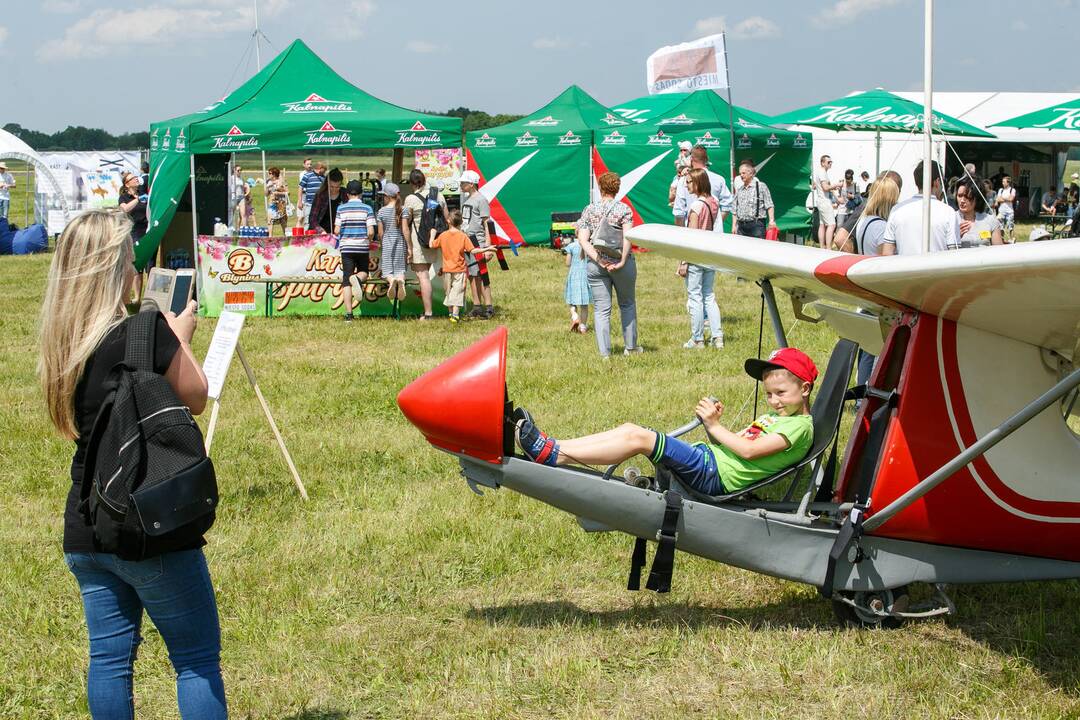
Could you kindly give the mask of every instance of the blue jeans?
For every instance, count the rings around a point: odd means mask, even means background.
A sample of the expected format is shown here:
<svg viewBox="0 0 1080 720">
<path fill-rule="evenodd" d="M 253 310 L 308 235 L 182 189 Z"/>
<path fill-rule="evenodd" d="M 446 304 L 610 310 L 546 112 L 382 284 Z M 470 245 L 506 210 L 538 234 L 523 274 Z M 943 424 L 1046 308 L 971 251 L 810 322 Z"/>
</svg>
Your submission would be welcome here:
<svg viewBox="0 0 1080 720">
<path fill-rule="evenodd" d="M 723 337 L 721 314 L 714 295 L 715 270 L 689 263 L 685 280 L 687 291 L 687 308 L 690 315 L 691 329 L 691 339 L 696 342 L 704 342 L 704 324 L 706 313 L 709 319 L 711 336 L 715 338 Z"/>
<path fill-rule="evenodd" d="M 134 718 L 133 666 L 140 641 L 140 627 L 144 608 L 165 642 L 175 672 L 179 710 L 183 719 L 215 720 L 228 717 L 220 666 L 220 631 L 215 598 L 205 558 L 201 549 L 169 553 L 143 561 L 127 561 L 106 553 L 65 553 L 65 560 L 78 582 L 83 601 L 90 643 L 90 659 L 88 675 L 88 705 L 94 719 Z"/>
</svg>

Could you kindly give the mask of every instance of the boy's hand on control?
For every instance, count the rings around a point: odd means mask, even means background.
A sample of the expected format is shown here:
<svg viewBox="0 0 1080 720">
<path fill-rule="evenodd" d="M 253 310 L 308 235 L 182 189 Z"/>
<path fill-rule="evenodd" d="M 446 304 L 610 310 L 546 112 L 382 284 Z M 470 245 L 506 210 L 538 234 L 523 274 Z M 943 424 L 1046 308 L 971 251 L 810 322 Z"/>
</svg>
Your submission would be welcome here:
<svg viewBox="0 0 1080 720">
<path fill-rule="evenodd" d="M 707 397 L 703 397 L 696 406 L 695 413 L 706 426 L 717 424 L 721 418 L 724 408 L 723 403 L 714 400 Z"/>
</svg>

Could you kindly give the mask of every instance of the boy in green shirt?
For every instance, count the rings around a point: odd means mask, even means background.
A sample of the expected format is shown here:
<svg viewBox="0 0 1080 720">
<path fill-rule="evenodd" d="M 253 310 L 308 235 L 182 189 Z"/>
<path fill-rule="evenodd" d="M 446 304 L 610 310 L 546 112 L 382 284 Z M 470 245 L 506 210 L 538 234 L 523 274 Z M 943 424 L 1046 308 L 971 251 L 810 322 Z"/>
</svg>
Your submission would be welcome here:
<svg viewBox="0 0 1080 720">
<path fill-rule="evenodd" d="M 517 441 L 527 459 L 552 466 L 571 464 L 608 465 L 620 463 L 637 454 L 647 455 L 653 463 L 668 468 L 684 483 L 706 495 L 720 495 L 734 492 L 799 462 L 809 450 L 813 441 L 813 422 L 809 412 L 809 398 L 818 373 L 812 359 L 796 348 L 783 348 L 773 352 L 766 360 L 750 359 L 743 364 L 747 373 L 763 382 L 766 403 L 771 410 L 737 433 L 726 428 L 719 422 L 725 406 L 720 402 L 704 397 L 694 409 L 712 442 L 690 444 L 648 428 L 629 423 L 604 432 L 579 438 L 557 441 L 538 430 L 527 411 L 520 410 L 516 430 Z"/>
</svg>

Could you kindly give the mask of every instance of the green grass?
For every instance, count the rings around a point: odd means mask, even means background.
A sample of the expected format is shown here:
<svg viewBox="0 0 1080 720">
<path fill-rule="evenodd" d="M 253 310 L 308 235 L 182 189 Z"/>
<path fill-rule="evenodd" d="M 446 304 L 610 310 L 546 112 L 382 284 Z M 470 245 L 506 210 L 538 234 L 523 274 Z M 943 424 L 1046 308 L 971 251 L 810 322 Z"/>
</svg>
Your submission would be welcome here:
<svg viewBox="0 0 1080 720">
<path fill-rule="evenodd" d="M 367 319 L 349 324 L 330 318 L 249 318 L 241 339 L 312 498 L 301 502 L 239 365 L 227 381 L 213 453 L 223 501 L 206 549 L 221 611 L 224 677 L 235 718 L 821 718 L 852 714 L 876 718 L 1000 718 L 1080 716 L 1080 616 L 1076 611 L 1077 582 L 954 588 L 959 615 L 883 632 L 842 630 L 814 589 L 679 554 L 672 594 L 625 591 L 631 540 L 619 534 L 583 534 L 572 517 L 504 489 L 478 498 L 468 491 L 452 458 L 431 448 L 399 414 L 393 398 L 412 379 L 491 330 L 492 323 L 449 324 Z M 688 333 L 683 291 L 670 262 L 652 254 L 640 257 L 639 304 L 644 355 L 599 363 L 593 337 L 570 336 L 561 298 L 564 270 L 559 254 L 529 249 L 493 281 L 501 321 L 510 327 L 509 391 L 514 400 L 532 410 L 557 435 L 576 434 L 631 420 L 666 428 L 683 424 L 699 396 L 714 393 L 735 413 L 754 388 L 741 369 L 742 359 L 756 353 L 759 303 L 753 284 L 718 281 L 728 346 L 723 352 L 679 350 Z M 61 517 L 72 447 L 50 433 L 34 376 L 36 319 L 49 257 L 0 258 L 0 400 L 0 477 L 4 511 L 0 517 L 0 604 L 8 620 L 0 628 L 0 718 L 84 718 L 85 629 L 77 589 L 60 556 Z M 134 680 L 140 717 L 175 718 L 174 681 L 161 639 L 148 622 Z M 835 338 L 823 327 L 797 323 L 789 336 L 823 364 Z M 196 354 L 203 357 L 214 325 L 204 320 L 195 338 Z"/>
</svg>

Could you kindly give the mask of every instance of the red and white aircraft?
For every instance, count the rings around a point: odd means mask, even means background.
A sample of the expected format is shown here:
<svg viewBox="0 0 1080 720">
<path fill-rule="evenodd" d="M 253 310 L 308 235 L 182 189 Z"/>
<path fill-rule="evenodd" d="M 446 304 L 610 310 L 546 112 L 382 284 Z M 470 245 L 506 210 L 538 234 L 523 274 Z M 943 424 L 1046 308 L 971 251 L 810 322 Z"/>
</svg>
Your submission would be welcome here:
<svg viewBox="0 0 1080 720">
<path fill-rule="evenodd" d="M 505 387 L 506 329 L 502 328 L 402 390 L 399 406 L 434 446 L 457 455 L 471 488 L 505 486 L 574 514 L 587 531 L 617 530 L 659 543 L 648 586 L 664 592 L 669 586 L 674 548 L 732 565 L 817 586 L 845 620 L 872 626 L 952 611 L 943 584 L 1080 578 L 1080 437 L 1068 426 L 1069 413 L 1080 414 L 1080 238 L 910 256 L 866 257 L 761 240 L 647 224 L 628 232 L 634 243 L 665 255 L 733 272 L 761 282 L 779 344 L 786 344 L 773 290 L 789 294 L 798 317 L 830 323 L 841 338 L 814 392 L 815 447 L 799 466 L 730 496 L 702 497 L 658 468 L 654 478 L 632 483 L 586 468 L 540 466 L 514 455 L 510 400 Z M 829 461 L 844 402 L 864 397 L 841 461 Z M 866 388 L 849 389 L 856 342 L 879 358 Z M 928 583 L 936 589 L 929 601 L 912 605 L 907 590 L 911 583 Z M 631 586 L 644 563 L 645 543 L 639 539 L 633 556 Z M 780 499 L 760 500 L 769 484 L 784 490 Z M 470 412 L 443 413 L 449 400 Z"/>
</svg>

